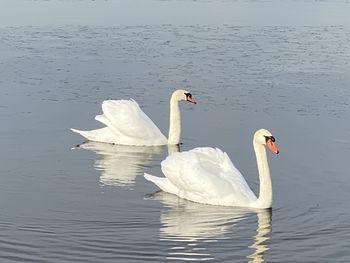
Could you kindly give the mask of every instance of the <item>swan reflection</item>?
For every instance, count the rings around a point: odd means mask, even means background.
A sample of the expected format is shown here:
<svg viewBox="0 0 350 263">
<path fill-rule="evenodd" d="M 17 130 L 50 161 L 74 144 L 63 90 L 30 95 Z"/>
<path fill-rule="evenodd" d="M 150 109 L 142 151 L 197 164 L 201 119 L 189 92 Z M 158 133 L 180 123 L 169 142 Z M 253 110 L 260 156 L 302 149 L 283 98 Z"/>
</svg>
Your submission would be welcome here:
<svg viewBox="0 0 350 263">
<path fill-rule="evenodd" d="M 196 203 L 179 198 L 176 196 L 161 191 L 151 195 L 151 199 L 159 200 L 167 206 L 168 210 L 160 215 L 160 220 L 161 224 L 160 233 L 161 240 L 173 241 L 177 241 L 176 246 L 171 248 L 167 257 L 168 259 L 185 260 L 210 260 L 215 258 L 209 251 L 208 247 L 203 246 L 209 242 L 219 242 L 226 239 L 235 239 L 235 228 L 239 229 L 244 224 L 240 221 L 250 218 L 252 214 L 257 214 L 257 223 L 256 234 L 252 237 L 252 244 L 248 247 L 254 250 L 247 258 L 248 262 L 265 262 L 264 256 L 264 252 L 269 249 L 265 242 L 269 239 L 269 235 L 271 231 L 271 209 L 249 210 L 245 208 L 236 208 L 220 206 L 213 206 Z"/>
<path fill-rule="evenodd" d="M 266 262 L 263 256 L 265 251 L 269 250 L 268 246 L 264 243 L 264 242 L 270 238 L 269 235 L 271 231 L 271 222 L 272 210 L 270 209 L 263 209 L 265 210 L 261 210 L 257 211 L 257 218 L 258 218 L 256 234 L 254 237 L 254 241 L 250 248 L 254 249 L 253 253 L 246 258 L 248 258 L 248 262 L 260 263 L 261 262 Z"/>
<path fill-rule="evenodd" d="M 96 159 L 94 164 L 95 170 L 101 171 L 100 182 L 105 185 L 120 186 L 132 186 L 135 182 L 135 180 L 138 175 L 142 175 L 146 168 L 157 158 L 161 158 L 160 154 L 167 150 L 165 146 L 147 146 L 143 147 L 137 146 L 131 146 L 117 145 L 88 141 L 81 144 L 76 148 L 79 148 L 94 151 L 96 154 Z"/>
</svg>

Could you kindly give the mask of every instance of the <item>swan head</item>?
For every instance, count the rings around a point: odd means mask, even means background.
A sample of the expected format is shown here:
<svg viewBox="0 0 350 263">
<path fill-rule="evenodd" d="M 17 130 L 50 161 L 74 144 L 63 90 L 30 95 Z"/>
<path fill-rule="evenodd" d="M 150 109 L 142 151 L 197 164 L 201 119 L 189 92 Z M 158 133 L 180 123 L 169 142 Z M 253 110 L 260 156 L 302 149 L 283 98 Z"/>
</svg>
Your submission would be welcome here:
<svg viewBox="0 0 350 263">
<path fill-rule="evenodd" d="M 182 89 L 177 89 L 179 90 L 174 91 L 171 97 L 172 100 L 181 101 L 183 100 L 195 104 L 197 103 L 190 92 L 187 91 Z"/>
<path fill-rule="evenodd" d="M 254 133 L 254 142 L 258 144 L 265 145 L 273 152 L 276 154 L 280 153 L 276 145 L 275 144 L 275 139 L 271 132 L 265 129 L 260 129 Z"/>
</svg>

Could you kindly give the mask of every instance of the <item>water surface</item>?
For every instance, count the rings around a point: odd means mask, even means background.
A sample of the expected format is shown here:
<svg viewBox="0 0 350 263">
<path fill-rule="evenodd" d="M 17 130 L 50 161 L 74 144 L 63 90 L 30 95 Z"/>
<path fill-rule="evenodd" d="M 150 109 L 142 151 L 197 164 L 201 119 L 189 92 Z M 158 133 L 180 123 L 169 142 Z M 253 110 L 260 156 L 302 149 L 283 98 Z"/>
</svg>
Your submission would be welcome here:
<svg viewBox="0 0 350 263">
<path fill-rule="evenodd" d="M 0 259 L 5 262 L 174 262 L 185 260 L 200 260 L 212 262 L 349 262 L 350 255 L 348 251 L 350 234 L 349 216 L 350 182 L 347 162 L 350 151 L 349 105 L 350 101 L 350 31 L 348 15 L 350 8 L 348 1 L 288 1 L 281 4 L 274 1 L 144 1 L 144 15 L 135 20 L 107 14 L 102 23 L 94 20 L 114 5 L 127 6 L 126 1 L 18 1 L 32 10 L 36 5 L 45 6 L 50 17 L 27 17 L 0 16 L 3 22 L 0 28 L 0 120 L 1 156 L 0 197 Z M 68 128 L 91 129 L 101 127 L 93 118 L 101 112 L 101 102 L 106 99 L 134 98 L 163 132 L 167 135 L 169 95 L 176 87 L 186 87 L 199 102 L 196 106 L 182 103 L 182 151 L 201 146 L 219 147 L 227 152 L 255 192 L 259 187 L 251 140 L 255 130 L 264 127 L 273 132 L 281 152 L 279 156 L 269 155 L 273 183 L 274 201 L 272 210 L 251 211 L 240 208 L 213 207 L 185 201 L 161 192 L 142 177 L 143 172 L 161 175 L 160 162 L 173 150 L 166 147 L 127 147 L 90 143 L 75 147 L 84 140 Z M 64 8 L 72 5 L 88 9 L 92 5 L 98 7 L 89 13 L 69 10 L 65 13 L 57 12 L 57 7 Z M 248 12 L 246 16 L 230 16 L 227 7 Z M 300 16 L 286 16 L 276 11 L 290 8 L 296 13 L 301 10 Z M 8 14 L 18 6 L 6 0 Z M 266 16 L 250 16 L 259 7 Z M 221 10 L 220 14 L 208 16 L 210 10 Z M 169 17 L 170 7 L 179 8 Z"/>
</svg>

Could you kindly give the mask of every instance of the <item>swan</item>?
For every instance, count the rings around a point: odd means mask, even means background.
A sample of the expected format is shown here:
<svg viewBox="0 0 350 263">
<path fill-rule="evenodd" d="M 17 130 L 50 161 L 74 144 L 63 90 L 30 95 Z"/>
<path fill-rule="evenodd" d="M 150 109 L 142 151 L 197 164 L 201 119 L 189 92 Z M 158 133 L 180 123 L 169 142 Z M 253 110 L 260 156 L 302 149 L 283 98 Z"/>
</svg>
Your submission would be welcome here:
<svg viewBox="0 0 350 263">
<path fill-rule="evenodd" d="M 173 92 L 170 101 L 170 118 L 169 135 L 167 139 L 153 122 L 140 108 L 137 102 L 133 99 L 127 100 L 109 100 L 103 101 L 102 106 L 103 114 L 95 117 L 96 120 L 106 125 L 106 127 L 89 131 L 84 131 L 73 129 L 71 129 L 72 131 L 80 134 L 88 140 L 123 145 L 146 146 L 151 146 L 171 144 L 171 145 L 180 143 L 181 124 L 179 102 L 183 100 L 195 104 L 197 103 L 189 92 L 182 89 L 178 89 Z"/>
<path fill-rule="evenodd" d="M 255 132 L 253 140 L 253 144 L 256 156 L 260 182 L 260 194 L 257 198 L 239 171 L 233 164 L 226 153 L 217 148 L 205 147 L 200 147 L 187 151 L 172 154 L 162 161 L 161 168 L 165 178 L 155 176 L 145 173 L 144 177 L 155 184 L 162 190 L 188 200 L 204 204 L 228 206 L 235 206 L 257 208 L 270 208 L 272 204 L 272 186 L 265 146 L 278 155 L 279 151 L 275 144 L 275 139 L 269 131 L 265 129 L 261 129 Z"/>
</svg>

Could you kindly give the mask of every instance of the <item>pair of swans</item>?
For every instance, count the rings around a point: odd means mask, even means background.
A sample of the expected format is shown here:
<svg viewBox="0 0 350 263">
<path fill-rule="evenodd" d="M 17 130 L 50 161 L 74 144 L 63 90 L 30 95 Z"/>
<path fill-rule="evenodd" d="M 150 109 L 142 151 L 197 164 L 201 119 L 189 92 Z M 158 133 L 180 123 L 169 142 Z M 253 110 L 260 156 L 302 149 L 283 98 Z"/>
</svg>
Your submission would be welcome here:
<svg viewBox="0 0 350 263">
<path fill-rule="evenodd" d="M 256 197 L 239 171 L 233 164 L 226 153 L 217 148 L 201 147 L 188 151 L 171 154 L 160 164 L 165 177 L 157 177 L 145 173 L 144 177 L 155 184 L 162 190 L 188 200 L 200 203 L 215 205 L 260 208 L 270 208 L 272 204 L 272 186 L 265 146 L 275 153 L 280 153 L 275 144 L 275 139 L 267 129 L 261 129 L 255 132 L 253 139 L 253 144 L 256 156 L 260 183 L 260 190 L 259 197 Z M 80 134 L 89 140 L 110 143 L 125 145 L 148 146 L 154 145 L 179 144 L 180 140 L 181 128 L 179 101 L 184 100 L 193 103 L 197 103 L 188 91 L 180 89 L 173 92 L 170 101 L 170 123 L 168 140 L 140 108 L 135 100 L 112 100 L 104 101 L 102 105 L 103 114 L 94 118 L 107 126 L 98 130 L 87 131 L 71 130 Z"/>
</svg>

